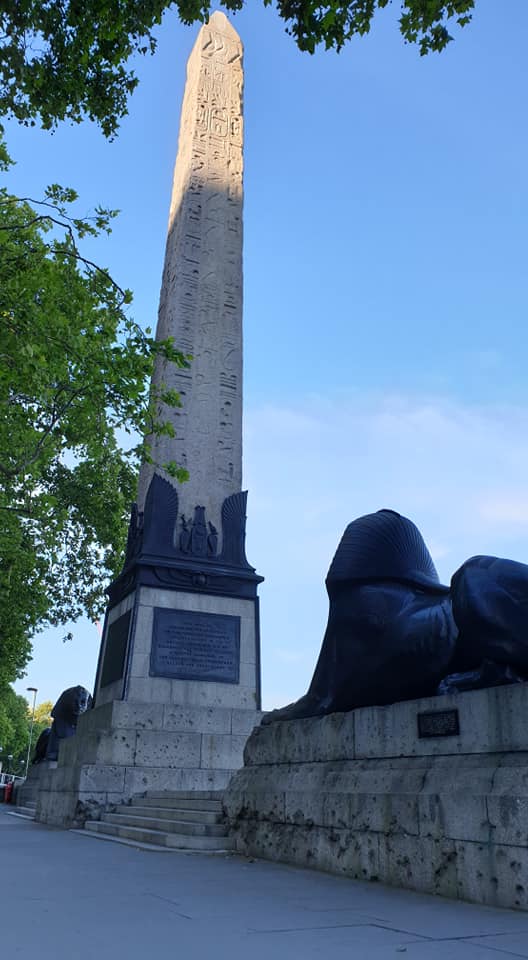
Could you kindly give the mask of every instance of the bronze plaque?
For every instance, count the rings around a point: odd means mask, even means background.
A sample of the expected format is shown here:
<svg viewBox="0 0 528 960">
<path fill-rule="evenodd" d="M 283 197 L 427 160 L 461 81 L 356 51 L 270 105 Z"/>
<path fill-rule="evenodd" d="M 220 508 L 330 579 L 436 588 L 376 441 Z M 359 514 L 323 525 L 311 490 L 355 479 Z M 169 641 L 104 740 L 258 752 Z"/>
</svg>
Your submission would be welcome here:
<svg viewBox="0 0 528 960">
<path fill-rule="evenodd" d="M 418 738 L 428 738 L 458 736 L 460 732 L 459 723 L 459 714 L 457 709 L 444 710 L 424 712 L 417 714 Z"/>
<path fill-rule="evenodd" d="M 123 678 L 128 639 L 131 611 L 129 611 L 119 617 L 108 626 L 107 632 L 103 664 L 102 666 L 100 688 L 105 687 Z"/>
<path fill-rule="evenodd" d="M 240 618 L 233 616 L 158 608 L 154 608 L 154 621 L 150 665 L 150 675 L 186 680 L 196 680 L 237 684 L 239 680 L 240 640 Z"/>
</svg>

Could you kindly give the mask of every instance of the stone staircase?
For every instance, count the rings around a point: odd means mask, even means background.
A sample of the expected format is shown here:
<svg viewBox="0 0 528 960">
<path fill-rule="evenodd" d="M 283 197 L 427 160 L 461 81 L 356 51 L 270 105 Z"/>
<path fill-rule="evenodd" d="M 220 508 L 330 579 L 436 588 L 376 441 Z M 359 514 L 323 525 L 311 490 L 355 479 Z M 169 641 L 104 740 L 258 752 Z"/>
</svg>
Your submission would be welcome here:
<svg viewBox="0 0 528 960">
<path fill-rule="evenodd" d="M 133 797 L 130 803 L 117 805 L 101 815 L 101 820 L 85 821 L 84 830 L 75 832 L 91 835 L 96 838 L 120 842 L 147 849 L 209 852 L 220 853 L 235 850 L 235 840 L 229 836 L 223 817 L 221 792 L 203 791 L 183 792 L 149 791 L 144 794 Z"/>
<path fill-rule="evenodd" d="M 19 802 L 17 798 L 16 806 L 12 810 L 8 811 L 10 815 L 18 816 L 34 820 L 36 812 L 36 800 L 30 799 L 23 799 Z"/>
</svg>

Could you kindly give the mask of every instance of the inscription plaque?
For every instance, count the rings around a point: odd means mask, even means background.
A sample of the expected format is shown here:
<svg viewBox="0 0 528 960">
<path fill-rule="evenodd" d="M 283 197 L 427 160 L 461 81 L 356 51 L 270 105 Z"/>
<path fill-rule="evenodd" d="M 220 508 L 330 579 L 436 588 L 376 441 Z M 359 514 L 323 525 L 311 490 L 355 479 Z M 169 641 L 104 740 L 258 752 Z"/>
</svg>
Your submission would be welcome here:
<svg viewBox="0 0 528 960">
<path fill-rule="evenodd" d="M 132 611 L 128 611 L 110 624 L 107 630 L 104 658 L 102 666 L 100 688 L 105 687 L 123 678 L 130 621 Z"/>
<path fill-rule="evenodd" d="M 448 710 L 423 712 L 417 714 L 418 738 L 426 738 L 458 736 L 460 732 L 459 723 L 459 714 L 457 708 Z"/>
<path fill-rule="evenodd" d="M 240 636 L 240 618 L 226 615 L 154 608 L 153 636 L 150 663 L 150 675 L 187 680 L 196 680 L 237 684 L 239 680 Z"/>
</svg>

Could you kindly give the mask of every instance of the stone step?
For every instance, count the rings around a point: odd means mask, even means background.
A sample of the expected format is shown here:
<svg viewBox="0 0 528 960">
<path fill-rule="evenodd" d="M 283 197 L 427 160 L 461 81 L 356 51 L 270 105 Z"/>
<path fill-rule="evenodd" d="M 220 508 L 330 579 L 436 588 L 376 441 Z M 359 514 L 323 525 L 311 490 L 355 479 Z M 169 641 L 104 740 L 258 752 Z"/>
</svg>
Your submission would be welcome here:
<svg viewBox="0 0 528 960">
<path fill-rule="evenodd" d="M 86 838 L 102 841 L 112 842 L 122 845 L 128 846 L 134 849 L 138 849 L 155 852 L 164 853 L 179 852 L 171 848 L 153 843 L 145 843 L 120 837 L 102 833 L 97 833 L 93 831 L 87 831 L 84 829 L 72 829 L 70 832 Z"/>
<path fill-rule="evenodd" d="M 8 810 L 8 815 L 30 820 L 35 820 L 35 810 L 30 808 L 24 807 L 17 807 L 9 812 Z"/>
<path fill-rule="evenodd" d="M 220 851 L 227 851 L 235 848 L 235 842 L 233 838 L 227 837 L 191 836 L 180 834 L 170 834 L 159 830 L 115 824 L 106 820 L 99 821 L 86 821 L 84 829 L 91 833 L 128 839 L 160 846 L 183 850 Z"/>
<path fill-rule="evenodd" d="M 147 796 L 141 797 L 132 797 L 131 806 L 165 807 L 170 809 L 183 808 L 188 810 L 213 812 L 218 813 L 222 813 L 222 804 L 220 800 L 205 800 L 195 799 L 190 797 L 184 800 L 176 797 L 171 798 L 165 797 L 156 798 Z"/>
<path fill-rule="evenodd" d="M 159 819 L 177 819 L 182 821 L 212 824 L 218 823 L 222 816 L 221 810 L 217 811 L 189 810 L 181 806 L 176 807 L 168 806 L 160 807 L 152 805 L 142 805 L 135 803 L 133 804 L 120 804 L 116 807 L 115 812 L 121 814 L 129 814 L 135 816 L 153 817 Z"/>
<path fill-rule="evenodd" d="M 158 830 L 162 832 L 177 833 L 194 836 L 227 836 L 227 828 L 221 824 L 215 824 L 195 822 L 190 822 L 174 819 L 137 816 L 128 813 L 105 813 L 105 821 L 116 824 Z"/>
<path fill-rule="evenodd" d="M 229 836 L 213 837 L 208 836 L 200 837 L 195 837 L 178 834 L 169 834 L 167 837 L 167 846 L 177 849 L 193 849 L 207 851 L 209 850 L 214 851 L 230 851 L 236 849 L 236 842 L 234 838 Z"/>
<path fill-rule="evenodd" d="M 37 802 L 36 798 L 29 796 L 29 797 L 23 794 L 25 793 L 19 792 L 16 798 L 16 803 L 17 807 L 31 808 L 35 812 Z"/>
<path fill-rule="evenodd" d="M 24 802 L 16 805 L 15 809 L 18 813 L 31 816 L 34 816 L 36 812 L 36 803 Z"/>
<path fill-rule="evenodd" d="M 198 791 L 200 790 L 190 791 L 176 791 L 166 790 L 160 791 L 148 790 L 141 796 L 156 799 L 170 799 L 185 800 L 189 799 L 204 800 L 222 800 L 223 791 L 218 790 Z"/>
</svg>

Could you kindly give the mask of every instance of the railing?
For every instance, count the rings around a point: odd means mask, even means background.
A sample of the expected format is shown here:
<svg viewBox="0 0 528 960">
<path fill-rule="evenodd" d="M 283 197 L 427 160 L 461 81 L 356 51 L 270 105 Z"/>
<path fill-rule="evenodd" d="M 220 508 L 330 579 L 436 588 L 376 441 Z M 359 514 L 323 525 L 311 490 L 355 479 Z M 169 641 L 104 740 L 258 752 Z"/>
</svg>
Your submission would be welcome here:
<svg viewBox="0 0 528 960">
<path fill-rule="evenodd" d="M 4 786 L 8 783 L 15 783 L 13 784 L 21 783 L 25 781 L 25 777 L 23 777 L 16 775 L 4 773 L 0 773 L 0 787 Z"/>
</svg>

